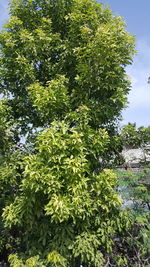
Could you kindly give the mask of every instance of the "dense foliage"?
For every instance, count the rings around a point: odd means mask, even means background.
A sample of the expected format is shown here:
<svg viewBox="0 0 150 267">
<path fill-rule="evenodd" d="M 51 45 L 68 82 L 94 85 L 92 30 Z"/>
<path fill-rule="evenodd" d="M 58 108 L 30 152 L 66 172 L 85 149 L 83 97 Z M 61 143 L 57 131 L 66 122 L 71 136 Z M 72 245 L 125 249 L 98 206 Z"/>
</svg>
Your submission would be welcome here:
<svg viewBox="0 0 150 267">
<path fill-rule="evenodd" d="M 149 266 L 150 262 L 150 165 L 143 166 L 141 165 L 138 170 L 122 171 L 117 171 L 118 179 L 118 188 L 123 198 L 124 202 L 124 206 L 127 207 L 130 216 L 132 220 L 132 227 L 128 233 L 125 241 L 122 245 L 122 249 L 124 249 L 124 255 L 126 255 L 126 258 L 130 258 L 130 264 L 132 265 L 136 262 L 137 266 Z"/>
<path fill-rule="evenodd" d="M 0 106 L 0 133 L 1 137 L 0 146 L 0 185 L 1 191 L 0 252 L 2 261 L 9 262 L 11 266 L 17 267 L 26 266 L 72 266 L 76 267 L 83 266 L 96 267 L 106 265 L 122 266 L 130 263 L 124 256 L 123 251 L 119 249 L 118 238 L 123 239 L 130 226 L 130 221 L 125 211 L 121 209 L 121 199 L 116 191 L 116 176 L 109 168 L 117 159 L 121 146 L 120 138 L 116 130 L 117 121 L 125 105 L 130 86 L 125 70 L 125 66 L 131 63 L 134 50 L 134 39 L 124 28 L 124 23 L 120 17 L 113 16 L 110 10 L 93 0 L 48 0 L 12 0 L 10 7 L 10 18 L 0 36 L 0 91 L 3 95 Z"/>
<path fill-rule="evenodd" d="M 139 148 L 144 146 L 150 143 L 150 126 L 146 127 L 140 126 L 142 127 L 137 128 L 135 122 L 134 124 L 130 123 L 129 124 L 122 127 L 120 135 L 122 142 L 124 147 L 129 148 Z"/>
<path fill-rule="evenodd" d="M 140 149 L 146 157 L 140 158 L 136 168 L 131 168 L 130 164 L 127 164 L 127 170 L 120 169 L 116 171 L 118 178 L 118 190 L 121 195 L 123 199 L 123 206 L 128 210 L 128 214 L 132 221 L 132 226 L 130 230 L 127 234 L 125 241 L 121 245 L 121 249 L 124 250 L 124 255 L 126 255 L 126 258 L 130 259 L 130 263 L 132 266 L 136 262 L 137 266 L 149 266 L 150 262 L 150 211 L 150 169 L 149 160 L 150 150 L 149 146 L 150 142 L 150 127 L 141 127 L 137 128 L 135 124 L 130 123 L 122 128 L 120 135 L 123 145 L 126 151 L 136 148 Z"/>
</svg>

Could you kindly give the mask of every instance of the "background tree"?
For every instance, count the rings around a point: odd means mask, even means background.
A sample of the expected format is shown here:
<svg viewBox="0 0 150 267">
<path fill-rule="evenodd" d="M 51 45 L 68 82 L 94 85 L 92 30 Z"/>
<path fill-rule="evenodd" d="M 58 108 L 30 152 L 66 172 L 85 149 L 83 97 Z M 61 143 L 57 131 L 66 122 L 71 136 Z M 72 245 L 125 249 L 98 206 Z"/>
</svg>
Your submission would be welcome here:
<svg viewBox="0 0 150 267">
<path fill-rule="evenodd" d="M 128 171 L 124 170 L 117 170 L 116 172 L 118 176 L 118 188 L 123 198 L 124 202 L 124 206 L 127 206 L 129 214 L 132 220 L 132 229 L 127 233 L 124 246 L 122 243 L 122 249 L 126 246 L 126 258 L 130 258 L 130 264 L 133 265 L 135 261 L 137 265 L 145 266 L 149 266 L 150 260 L 150 244 L 149 240 L 150 232 L 150 194 L 150 170 L 149 157 L 148 157 L 150 149 L 149 150 L 150 138 L 150 127 L 136 127 L 136 123 L 132 124 L 130 123 L 124 126 L 121 130 L 120 136 L 123 144 L 124 148 L 129 149 L 134 149 L 134 148 L 142 150 L 145 156 L 140 159 L 138 163 L 138 168 L 132 168 L 130 167 Z M 129 242 L 126 242 L 127 238 Z"/>
<path fill-rule="evenodd" d="M 9 145 L 14 172 L 10 175 L 14 181 L 12 193 L 6 194 L 2 211 L 4 240 L 1 245 L 7 261 L 8 256 L 12 266 L 81 266 L 98 266 L 110 262 L 120 264 L 126 264 L 126 260 L 121 252 L 116 253 L 113 249 L 115 242 L 115 237 L 123 235 L 129 225 L 129 221 L 124 211 L 120 208 L 121 200 L 116 191 L 116 178 L 112 171 L 106 169 L 113 161 L 121 148 L 119 137 L 116 130 L 117 121 L 126 103 L 130 85 L 125 72 L 125 66 L 131 63 L 134 52 L 134 38 L 126 32 L 124 23 L 120 17 L 113 16 L 110 10 L 92 0 L 47 1 L 43 0 L 12 0 L 10 7 L 10 18 L 0 36 L 1 51 L 0 84 L 1 93 L 7 98 L 7 107 L 11 110 L 13 119 L 17 126 L 17 135 L 24 138 L 25 146 L 20 149 L 21 139 Z M 7 179 L 2 168 L 1 183 Z"/>
<path fill-rule="evenodd" d="M 149 144 L 150 140 L 150 126 L 146 127 L 140 126 L 142 127 L 137 128 L 135 122 L 134 124 L 130 123 L 128 123 L 128 125 L 123 126 L 121 130 L 120 136 L 123 143 L 124 147 L 129 148 L 140 148 L 148 144 Z"/>
</svg>

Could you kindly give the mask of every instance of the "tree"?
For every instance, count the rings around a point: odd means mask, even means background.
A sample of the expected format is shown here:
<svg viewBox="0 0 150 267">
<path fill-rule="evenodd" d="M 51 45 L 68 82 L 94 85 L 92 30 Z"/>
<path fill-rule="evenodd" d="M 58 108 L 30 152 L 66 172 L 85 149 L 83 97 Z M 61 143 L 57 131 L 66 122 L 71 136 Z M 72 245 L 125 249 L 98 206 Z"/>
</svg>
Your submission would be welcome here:
<svg viewBox="0 0 150 267">
<path fill-rule="evenodd" d="M 135 122 L 134 124 L 130 123 L 128 123 L 128 125 L 123 126 L 121 130 L 120 136 L 124 147 L 131 148 L 140 148 L 146 145 L 150 142 L 150 126 L 146 127 L 140 126 L 142 127 L 137 128 Z"/>
<path fill-rule="evenodd" d="M 127 147 L 136 148 L 140 147 L 142 141 L 138 133 L 136 126 L 136 124 L 129 123 L 128 125 L 123 126 L 123 128 L 121 130 L 121 136 L 123 143 L 124 146 Z"/>
<path fill-rule="evenodd" d="M 116 256 L 113 247 L 116 241 L 114 237 L 120 235 L 128 228 L 129 222 L 125 212 L 120 209 L 121 200 L 116 191 L 116 178 L 112 171 L 107 169 L 116 158 L 118 152 L 121 148 L 120 139 L 116 131 L 116 124 L 126 103 L 130 85 L 125 72 L 125 66 L 131 63 L 134 52 L 134 39 L 124 28 L 124 23 L 120 17 L 113 16 L 110 10 L 93 0 L 61 0 L 57 1 L 35 0 L 13 0 L 10 5 L 10 18 L 0 36 L 1 50 L 0 84 L 1 92 L 7 100 L 7 106 L 11 111 L 18 135 L 19 140 L 12 142 L 9 154 L 9 164 L 5 159 L 3 163 L 10 167 L 13 163 L 13 172 L 10 176 L 8 171 L 4 176 L 3 164 L 1 170 L 1 184 L 5 184 L 4 190 L 7 191 L 10 180 L 14 181 L 11 190 L 7 193 L 3 202 L 2 225 L 3 242 L 1 247 L 12 266 L 66 266 L 101 266 L 107 262 L 122 264 L 126 262 L 122 254 Z M 22 136 L 25 143 L 21 148 Z"/>
</svg>

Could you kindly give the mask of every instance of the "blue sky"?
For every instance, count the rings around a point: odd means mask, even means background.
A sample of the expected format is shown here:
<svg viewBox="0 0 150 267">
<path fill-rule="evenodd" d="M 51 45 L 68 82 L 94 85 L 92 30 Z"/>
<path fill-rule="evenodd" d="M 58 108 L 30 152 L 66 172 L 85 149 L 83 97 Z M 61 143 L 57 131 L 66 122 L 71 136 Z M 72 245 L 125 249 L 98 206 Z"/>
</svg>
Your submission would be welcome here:
<svg viewBox="0 0 150 267">
<path fill-rule="evenodd" d="M 130 93 L 128 98 L 129 102 L 128 108 L 123 112 L 123 116 L 124 120 L 123 120 L 122 124 L 126 124 L 129 122 L 136 122 L 137 126 L 146 126 L 150 125 L 150 84 L 147 83 L 148 78 L 150 75 L 150 18 L 150 0 L 102 0 L 102 3 L 109 5 L 115 15 L 121 15 L 126 22 L 127 26 L 127 30 L 131 33 L 135 35 L 136 39 L 136 44 L 137 56 L 135 56 L 133 63 L 130 67 L 127 68 L 127 72 L 131 79 L 132 83 L 132 89 Z"/>
<path fill-rule="evenodd" d="M 128 98 L 129 102 L 128 108 L 122 113 L 123 117 L 123 120 L 121 124 L 126 124 L 129 122 L 136 122 L 137 126 L 146 126 L 150 125 L 150 84 L 147 83 L 148 78 L 150 75 L 150 35 L 149 31 L 150 27 L 150 0 L 102 0 L 101 2 L 105 4 L 105 5 L 109 5 L 115 15 L 121 15 L 126 22 L 128 31 L 136 36 L 136 49 L 138 54 L 134 59 L 133 64 L 127 68 L 127 73 L 130 77 L 132 82 L 132 88 Z M 0 0 L 0 28 L 8 18 L 8 13 L 7 8 L 8 4 L 8 0 Z"/>
</svg>

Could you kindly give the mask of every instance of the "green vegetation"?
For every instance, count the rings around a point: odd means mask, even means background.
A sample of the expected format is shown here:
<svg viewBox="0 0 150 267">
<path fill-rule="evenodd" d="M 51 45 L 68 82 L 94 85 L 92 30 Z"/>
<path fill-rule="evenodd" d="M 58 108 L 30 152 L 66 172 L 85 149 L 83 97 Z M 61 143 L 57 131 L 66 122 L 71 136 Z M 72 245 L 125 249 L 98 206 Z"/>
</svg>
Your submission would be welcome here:
<svg viewBox="0 0 150 267">
<path fill-rule="evenodd" d="M 137 257 L 131 253 L 129 248 L 131 243 L 130 232 L 135 230 L 135 225 L 128 213 L 122 206 L 122 202 L 117 190 L 117 178 L 113 171 L 108 169 L 118 162 L 120 152 L 122 148 L 121 139 L 117 131 L 117 125 L 122 109 L 126 106 L 127 96 L 130 89 L 130 84 L 125 72 L 125 67 L 132 62 L 132 57 L 134 53 L 134 39 L 125 29 L 124 23 L 120 17 L 114 17 L 109 10 L 94 0 L 48 0 L 12 0 L 10 7 L 10 19 L 0 35 L 0 91 L 4 98 L 0 103 L 0 184 L 0 260 L 8 263 L 13 267 L 32 266 L 63 267 L 88 267 L 111 266 L 137 266 Z"/>
<path fill-rule="evenodd" d="M 118 179 L 118 187 L 124 200 L 124 205 L 126 206 L 129 215 L 132 221 L 132 226 L 130 230 L 127 234 L 124 249 L 124 254 L 126 258 L 130 258 L 130 266 L 149 266 L 150 262 L 150 256 L 149 258 L 150 252 L 150 166 L 141 166 L 139 171 L 117 171 Z"/>
<path fill-rule="evenodd" d="M 127 234 L 124 245 L 124 256 L 129 259 L 130 257 L 130 265 L 137 266 L 149 266 L 150 262 L 150 204 L 150 167 L 149 163 L 146 158 L 139 161 L 138 168 L 132 169 L 129 166 L 128 171 L 124 170 L 120 170 L 114 171 L 117 173 L 118 181 L 118 189 L 124 201 L 123 206 L 128 212 L 128 214 L 132 222 L 132 226 L 130 230 Z M 150 127 L 141 127 L 137 128 L 135 124 L 130 123 L 123 127 L 121 131 L 120 136 L 122 140 L 123 145 L 126 149 L 137 148 L 142 149 L 144 153 L 149 153 L 150 149 L 146 146 L 150 143 Z"/>
<path fill-rule="evenodd" d="M 150 126 L 146 127 L 141 127 L 137 128 L 135 123 L 133 124 L 129 123 L 129 124 L 122 127 L 120 135 L 123 143 L 123 146 L 129 148 L 137 148 L 142 147 L 147 144 L 150 143 Z"/>
</svg>

